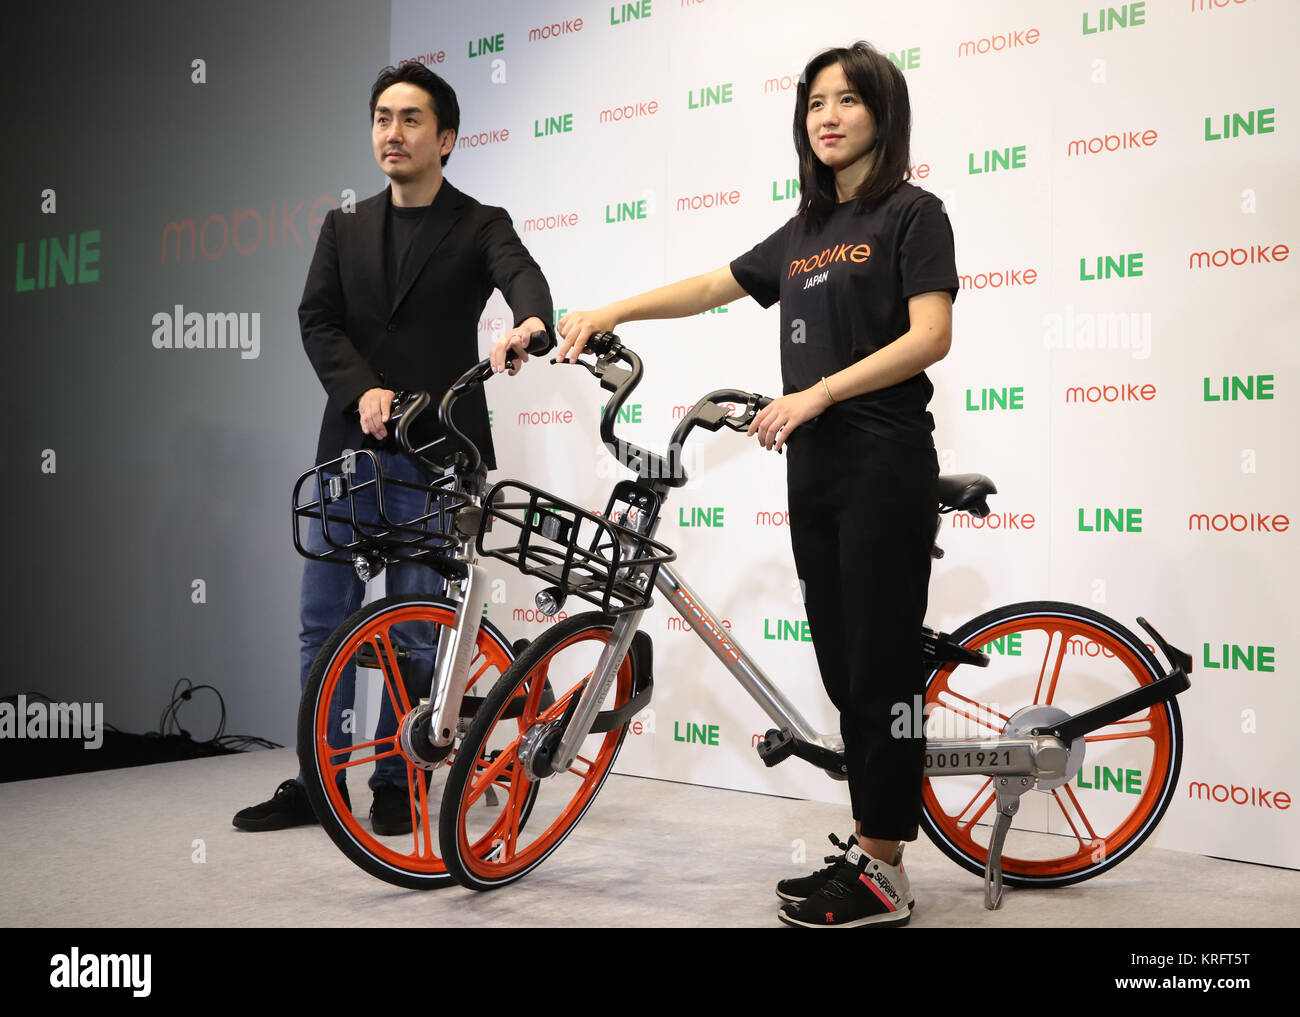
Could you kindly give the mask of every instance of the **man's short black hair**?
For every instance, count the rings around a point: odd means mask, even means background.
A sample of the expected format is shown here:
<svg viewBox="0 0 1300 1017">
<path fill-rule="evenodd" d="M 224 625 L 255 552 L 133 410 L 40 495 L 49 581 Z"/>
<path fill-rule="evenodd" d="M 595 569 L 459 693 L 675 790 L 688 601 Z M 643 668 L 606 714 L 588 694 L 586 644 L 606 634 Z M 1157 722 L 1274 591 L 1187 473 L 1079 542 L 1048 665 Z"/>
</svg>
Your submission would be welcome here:
<svg viewBox="0 0 1300 1017">
<path fill-rule="evenodd" d="M 396 66 L 388 66 L 381 71 L 372 88 L 369 104 L 370 119 L 373 124 L 375 110 L 380 94 L 396 83 L 409 83 L 420 87 L 429 94 L 433 111 L 437 120 L 439 132 L 449 129 L 459 133 L 460 112 L 455 92 L 446 81 L 423 65 L 414 61 L 408 61 Z M 440 162 L 445 166 L 449 155 L 443 155 Z"/>
</svg>

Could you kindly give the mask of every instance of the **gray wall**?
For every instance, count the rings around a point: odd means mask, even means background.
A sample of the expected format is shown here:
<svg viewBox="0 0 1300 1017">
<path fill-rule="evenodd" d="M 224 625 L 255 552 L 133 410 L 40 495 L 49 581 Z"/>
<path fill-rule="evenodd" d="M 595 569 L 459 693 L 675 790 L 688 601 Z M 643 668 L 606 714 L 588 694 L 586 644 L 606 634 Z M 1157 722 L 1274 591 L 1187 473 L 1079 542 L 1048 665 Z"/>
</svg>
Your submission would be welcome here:
<svg viewBox="0 0 1300 1017">
<path fill-rule="evenodd" d="M 276 2 L 27 5 L 5 31 L 4 285 L 0 285 L 7 433 L 5 645 L 10 649 L 0 695 L 35 689 L 59 701 L 102 701 L 106 722 L 128 731 L 154 730 L 179 677 L 219 687 L 229 712 L 227 733 L 256 734 L 292 745 L 297 698 L 297 602 L 301 563 L 291 547 L 288 508 L 292 479 L 311 463 L 324 395 L 302 351 L 295 313 L 315 241 L 308 223 L 312 201 L 350 188 L 363 198 L 386 184 L 370 155 L 366 105 L 373 77 L 388 60 L 389 5 L 295 0 Z M 177 305 L 196 311 L 261 312 L 261 355 L 245 360 L 238 350 L 155 350 L 152 317 Z M 252 208 L 264 219 L 261 246 L 242 256 L 229 243 L 220 257 L 161 254 L 166 223 L 219 215 L 232 227 L 236 210 Z M 35 279 L 39 239 L 99 230 L 98 281 L 18 292 L 20 278 Z M 210 737 L 218 715 L 210 697 L 188 704 L 182 717 L 195 737 Z M 301 241 L 281 237 L 282 209 L 304 203 L 295 221 Z M 239 237 L 247 250 L 257 238 L 256 222 L 245 217 Z M 41 192 L 56 190 L 57 214 L 41 214 Z M 191 61 L 206 60 L 206 84 L 191 84 Z M 220 248 L 221 225 L 213 222 L 207 235 L 210 252 Z M 206 604 L 191 600 L 196 578 L 206 583 Z M 267 241 L 270 202 L 276 205 L 274 246 Z M 54 450 L 57 472 L 42 473 L 45 450 Z"/>
</svg>

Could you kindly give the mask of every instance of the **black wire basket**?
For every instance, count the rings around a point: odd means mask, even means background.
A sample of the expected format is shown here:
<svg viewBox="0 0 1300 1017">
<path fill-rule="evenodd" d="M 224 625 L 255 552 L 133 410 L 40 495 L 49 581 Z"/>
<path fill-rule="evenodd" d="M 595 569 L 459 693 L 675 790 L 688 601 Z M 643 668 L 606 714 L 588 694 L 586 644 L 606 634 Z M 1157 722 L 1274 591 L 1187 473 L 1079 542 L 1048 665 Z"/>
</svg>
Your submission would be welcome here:
<svg viewBox="0 0 1300 1017">
<path fill-rule="evenodd" d="M 365 448 L 320 465 L 300 475 L 293 490 L 293 536 L 296 552 L 309 559 L 355 564 L 359 555 L 385 565 L 400 561 L 421 561 L 434 567 L 451 565 L 460 540 L 454 529 L 454 513 L 469 502 L 468 496 L 458 487 L 455 473 L 419 482 L 384 475 L 378 455 Z M 415 491 L 423 495 L 422 509 L 412 517 L 409 512 L 395 513 L 390 499 L 396 488 Z M 319 521 L 327 550 L 318 553 L 307 548 L 306 532 L 312 521 Z"/>
<path fill-rule="evenodd" d="M 613 616 L 650 607 L 658 567 L 675 559 L 675 551 L 636 530 L 579 507 L 532 486 L 509 480 L 496 483 L 487 496 L 477 542 L 479 553 L 505 561 L 526 575 L 541 577 L 567 594 L 583 599 Z"/>
</svg>

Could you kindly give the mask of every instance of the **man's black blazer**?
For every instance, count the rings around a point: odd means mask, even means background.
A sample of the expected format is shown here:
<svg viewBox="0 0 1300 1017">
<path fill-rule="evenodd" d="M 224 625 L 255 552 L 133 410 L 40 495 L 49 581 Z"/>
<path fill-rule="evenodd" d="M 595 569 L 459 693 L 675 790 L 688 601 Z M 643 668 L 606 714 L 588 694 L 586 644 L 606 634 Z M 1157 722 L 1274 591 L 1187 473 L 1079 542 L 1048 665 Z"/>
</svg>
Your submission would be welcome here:
<svg viewBox="0 0 1300 1017">
<path fill-rule="evenodd" d="M 452 382 L 478 361 L 477 321 L 492 291 L 500 288 L 513 313 L 515 326 L 532 315 L 550 324 L 553 302 L 541 271 L 519 239 L 504 209 L 482 205 L 444 181 L 418 229 L 394 289 L 386 265 L 389 190 L 358 203 L 352 213 L 334 209 L 324 219 L 298 312 L 304 348 L 328 396 L 315 456 L 318 463 L 339 457 L 344 450 L 376 446 L 361 430 L 356 404 L 365 391 L 377 387 L 398 390 L 428 390 L 436 403 Z M 482 390 L 462 398 L 455 411 L 456 424 L 479 448 L 489 469 L 496 465 Z"/>
</svg>

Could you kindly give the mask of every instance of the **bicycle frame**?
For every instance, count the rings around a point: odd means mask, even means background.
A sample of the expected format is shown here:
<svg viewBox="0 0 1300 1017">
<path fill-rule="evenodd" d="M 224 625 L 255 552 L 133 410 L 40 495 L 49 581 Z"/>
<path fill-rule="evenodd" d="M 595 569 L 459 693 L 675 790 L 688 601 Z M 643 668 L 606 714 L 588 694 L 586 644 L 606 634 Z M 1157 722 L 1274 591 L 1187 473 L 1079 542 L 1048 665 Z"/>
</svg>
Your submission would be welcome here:
<svg viewBox="0 0 1300 1017">
<path fill-rule="evenodd" d="M 1010 719 L 1004 732 L 989 738 L 927 738 L 923 776 L 986 775 L 996 780 L 997 814 L 985 872 L 985 906 L 991 910 L 1002 906 L 1001 850 L 1021 795 L 1043 782 L 1063 782 L 1083 762 L 1083 735 L 1174 696 L 1190 686 L 1191 657 L 1167 643 L 1143 618 L 1138 619 L 1171 663 L 1171 670 L 1158 680 L 1072 716 L 1054 707 L 1027 707 Z M 758 748 L 769 767 L 794 753 L 837 779 L 847 779 L 842 737 L 817 732 L 670 564 L 661 564 L 655 576 L 655 587 L 777 727 Z M 666 458 L 614 439 L 612 425 L 619 407 L 641 376 L 641 361 L 615 341 L 593 371 L 607 388 L 617 388 L 619 394 L 607 403 L 601 436 L 623 463 L 642 476 L 660 478 L 641 482 L 661 504 L 670 487 L 684 485 L 686 477 L 679 464 L 682 441 L 697 422 L 714 431 L 724 424 L 740 431 L 767 400 L 756 394 L 723 389 L 701 399 L 673 434 Z M 620 616 L 553 753 L 554 773 L 564 772 L 572 766 L 645 613 L 639 610 Z M 944 634 L 922 630 L 926 663 L 981 663 Z M 732 399 L 747 405 L 740 416 L 726 416 L 715 403 Z M 653 538 L 661 520 L 657 512 L 636 529 Z M 629 357 L 632 371 L 611 366 L 612 357 Z M 605 516 L 615 518 L 616 502 L 612 495 Z"/>
</svg>

